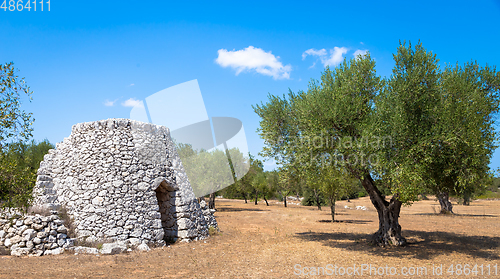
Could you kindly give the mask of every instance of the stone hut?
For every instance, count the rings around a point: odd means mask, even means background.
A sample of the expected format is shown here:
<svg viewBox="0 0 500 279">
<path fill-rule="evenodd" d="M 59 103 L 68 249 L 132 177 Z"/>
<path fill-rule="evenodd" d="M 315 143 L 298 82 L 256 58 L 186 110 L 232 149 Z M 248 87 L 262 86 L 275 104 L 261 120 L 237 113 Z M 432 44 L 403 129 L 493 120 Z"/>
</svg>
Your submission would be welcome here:
<svg viewBox="0 0 500 279">
<path fill-rule="evenodd" d="M 208 224 L 214 224 L 215 220 L 211 212 L 206 209 L 202 210 L 193 192 L 167 127 L 125 119 L 109 119 L 77 124 L 72 127 L 72 134 L 47 154 L 40 166 L 34 192 L 35 196 L 35 206 L 47 207 L 53 210 L 64 207 L 73 220 L 77 237 L 93 241 L 107 239 L 152 244 L 163 244 L 165 240 L 178 240 L 186 241 L 202 239 L 208 237 Z"/>
</svg>

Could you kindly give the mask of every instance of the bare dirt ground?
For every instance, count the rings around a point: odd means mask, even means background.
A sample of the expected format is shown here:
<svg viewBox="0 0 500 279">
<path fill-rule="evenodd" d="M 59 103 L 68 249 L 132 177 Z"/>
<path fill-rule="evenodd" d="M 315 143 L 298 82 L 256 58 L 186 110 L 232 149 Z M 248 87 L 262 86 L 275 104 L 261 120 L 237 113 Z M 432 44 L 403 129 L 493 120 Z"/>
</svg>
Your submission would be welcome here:
<svg viewBox="0 0 500 279">
<path fill-rule="evenodd" d="M 337 203 L 337 222 L 332 223 L 328 206 L 319 211 L 315 208 L 292 205 L 286 208 L 272 200 L 270 207 L 261 202 L 257 205 L 235 200 L 217 200 L 216 205 L 218 209 L 216 216 L 222 232 L 204 241 L 177 244 L 144 252 L 105 256 L 64 254 L 56 256 L 30 257 L 19 258 L 8 256 L 0 256 L 0 278 L 6 278 L 285 278 L 318 277 L 303 274 L 319 271 L 322 277 L 347 278 L 367 277 L 392 278 L 463 278 L 467 277 L 484 278 L 500 278 L 500 201 L 475 201 L 469 206 L 454 205 L 455 216 L 437 215 L 439 204 L 433 200 L 421 201 L 402 209 L 400 223 L 409 244 L 401 248 L 383 248 L 370 245 L 367 240 L 378 227 L 377 214 L 367 197 L 349 202 L 343 201 Z M 352 208 L 365 205 L 368 210 L 345 209 L 346 205 Z M 469 275 L 462 274 L 468 271 L 462 267 L 469 263 Z M 361 274 L 361 268 L 371 268 L 372 275 L 366 270 Z M 447 272 L 452 264 L 454 268 L 454 274 Z M 477 263 L 477 273 L 471 272 Z M 318 270 L 309 267 L 323 267 Z M 442 275 L 438 274 L 442 266 Z M 458 275 L 457 268 L 462 272 Z"/>
</svg>

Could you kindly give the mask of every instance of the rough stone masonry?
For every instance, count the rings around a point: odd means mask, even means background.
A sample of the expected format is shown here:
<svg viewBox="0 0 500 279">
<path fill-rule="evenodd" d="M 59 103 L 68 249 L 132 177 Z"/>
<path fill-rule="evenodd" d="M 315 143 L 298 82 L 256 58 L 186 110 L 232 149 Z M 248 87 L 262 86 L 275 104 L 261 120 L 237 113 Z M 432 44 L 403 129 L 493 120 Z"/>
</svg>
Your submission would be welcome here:
<svg viewBox="0 0 500 279">
<path fill-rule="evenodd" d="M 92 241 L 107 239 L 130 242 L 163 245 L 165 240 L 178 240 L 186 241 L 202 239 L 208 236 L 208 224 L 216 226 L 215 218 L 209 210 L 202 210 L 194 194 L 172 140 L 169 129 L 162 126 L 125 119 L 110 119 L 77 124 L 72 127 L 72 134 L 47 154 L 40 166 L 34 193 L 36 206 L 42 206 L 52 210 L 64 207 L 73 220 L 77 237 Z"/>
</svg>

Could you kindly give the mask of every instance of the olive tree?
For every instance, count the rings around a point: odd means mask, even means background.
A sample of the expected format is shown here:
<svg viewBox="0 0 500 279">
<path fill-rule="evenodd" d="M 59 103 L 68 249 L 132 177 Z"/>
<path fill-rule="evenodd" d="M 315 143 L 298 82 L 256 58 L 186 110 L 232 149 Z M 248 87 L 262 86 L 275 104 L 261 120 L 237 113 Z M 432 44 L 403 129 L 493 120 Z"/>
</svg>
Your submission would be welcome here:
<svg viewBox="0 0 500 279">
<path fill-rule="evenodd" d="M 327 199 L 330 207 L 332 222 L 335 222 L 335 207 L 336 201 L 347 195 L 353 186 L 353 178 L 346 172 L 344 168 L 334 166 L 327 156 L 316 161 L 313 168 L 306 171 L 307 175 L 308 185 L 315 185 L 318 191 L 320 191 Z M 320 202 L 317 194 L 315 193 L 317 206 L 320 210 Z"/>
<path fill-rule="evenodd" d="M 210 209 L 215 209 L 215 193 L 231 183 L 232 179 L 232 175 L 226 153 L 224 151 L 217 149 L 213 149 L 209 151 L 203 150 L 199 151 L 192 149 L 190 145 L 180 144 L 176 146 L 183 161 L 183 165 L 191 185 L 196 196 L 199 197 L 209 194 L 209 200 L 208 204 Z"/>
<path fill-rule="evenodd" d="M 452 194 L 462 197 L 466 206 L 469 202 L 472 193 L 483 191 L 490 184 L 493 174 L 489 172 L 488 164 L 496 147 L 494 143 L 497 136 L 494 127 L 495 114 L 499 111 L 498 85 L 500 84 L 498 75 L 494 69 L 489 67 L 480 67 L 474 62 L 469 62 L 462 66 L 458 65 L 454 67 L 447 66 L 440 76 L 440 94 L 435 106 L 436 115 L 434 124 L 430 127 L 431 136 L 428 140 L 423 142 L 422 148 L 428 158 L 425 162 L 426 175 L 425 184 L 438 197 L 441 207 L 441 213 L 453 213 L 451 203 L 447 197 Z"/>
<path fill-rule="evenodd" d="M 366 156 L 365 151 L 366 147 L 362 144 L 341 144 L 346 140 L 362 140 L 369 130 L 374 109 L 373 100 L 383 85 L 382 80 L 375 73 L 375 63 L 367 53 L 366 56 L 346 61 L 333 70 L 327 67 L 321 77 L 321 82 L 311 81 L 307 92 L 300 92 L 296 94 L 290 91 L 288 95 L 283 97 L 269 96 L 269 103 L 254 106 L 254 110 L 261 118 L 259 133 L 265 141 L 265 146 L 262 152 L 264 156 L 272 157 L 286 168 L 298 171 L 301 165 L 306 166 L 318 156 L 325 156 L 331 160 L 332 168 L 342 167 L 350 175 L 362 181 L 363 186 L 370 195 L 372 202 L 379 213 L 380 225 L 379 234 L 383 236 L 387 241 L 377 238 L 376 242 L 385 243 L 392 239 L 392 243 L 399 245 L 404 244 L 404 238 L 401 237 L 399 225 L 397 220 L 401 203 L 396 196 L 390 202 L 386 201 L 376 186 L 371 176 L 372 167 L 369 162 L 364 162 Z"/>
<path fill-rule="evenodd" d="M 269 96 L 268 103 L 254 106 L 254 110 L 261 118 L 259 133 L 265 141 L 263 155 L 274 159 L 284 167 L 301 171 L 319 156 L 329 159 L 331 168 L 336 168 L 359 180 L 368 194 L 378 214 L 379 230 L 373 234 L 373 242 L 380 245 L 405 245 L 406 241 L 402 235 L 399 223 L 400 208 L 404 204 L 410 204 L 431 185 L 443 185 L 443 178 L 454 180 L 454 189 L 472 185 L 485 175 L 493 146 L 494 133 L 491 129 L 492 118 L 498 110 L 499 74 L 493 70 L 478 70 L 479 82 L 465 83 L 473 92 L 482 91 L 476 95 L 481 105 L 471 107 L 469 113 L 483 115 L 473 118 L 478 128 L 466 131 L 478 134 L 473 144 L 480 151 L 475 163 L 465 160 L 457 160 L 458 164 L 452 163 L 444 166 L 454 175 L 445 174 L 439 177 L 432 174 L 432 162 L 451 160 L 458 156 L 457 152 L 465 150 L 456 148 L 440 153 L 446 144 L 458 130 L 453 130 L 450 123 L 457 127 L 468 118 L 450 116 L 451 110 L 445 106 L 455 102 L 450 102 L 452 78 L 440 72 L 436 55 L 424 48 L 420 42 L 414 47 L 401 42 L 394 57 L 395 65 L 391 75 L 386 81 L 376 75 L 375 64 L 369 53 L 343 62 L 334 69 L 326 68 L 321 77 L 321 81 L 311 81 L 306 92 L 290 93 L 284 97 Z M 389 190 L 391 195 L 387 198 L 381 191 L 381 186 Z"/>
</svg>

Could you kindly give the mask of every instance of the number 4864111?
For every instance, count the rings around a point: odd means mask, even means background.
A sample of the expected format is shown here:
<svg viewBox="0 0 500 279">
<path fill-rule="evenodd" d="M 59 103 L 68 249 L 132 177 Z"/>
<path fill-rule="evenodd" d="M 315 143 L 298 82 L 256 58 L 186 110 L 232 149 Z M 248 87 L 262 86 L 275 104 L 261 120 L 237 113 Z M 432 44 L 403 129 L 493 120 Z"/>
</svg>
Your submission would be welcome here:
<svg viewBox="0 0 500 279">
<path fill-rule="evenodd" d="M 30 11 L 33 9 L 33 11 L 37 11 L 37 7 L 39 11 L 44 11 L 44 5 L 46 11 L 50 11 L 50 0 L 44 2 L 43 0 L 39 1 L 34 0 L 36 1 L 25 0 L 23 3 L 23 0 L 4 0 L 1 5 L 0 8 L 4 10 L 5 11 L 21 11 L 25 10 Z"/>
</svg>

